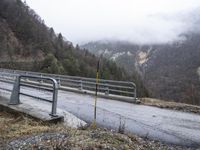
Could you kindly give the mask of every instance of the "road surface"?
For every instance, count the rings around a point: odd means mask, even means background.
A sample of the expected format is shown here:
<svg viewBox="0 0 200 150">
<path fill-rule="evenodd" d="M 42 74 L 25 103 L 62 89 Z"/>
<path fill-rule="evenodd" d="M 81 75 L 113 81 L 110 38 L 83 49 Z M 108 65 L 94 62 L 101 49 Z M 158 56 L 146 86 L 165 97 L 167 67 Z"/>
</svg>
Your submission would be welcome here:
<svg viewBox="0 0 200 150">
<path fill-rule="evenodd" d="M 102 98 L 98 98 L 97 107 L 97 124 L 102 127 L 118 130 L 119 128 L 127 133 L 133 133 L 138 135 L 144 137 L 165 142 L 171 144 L 194 147 L 200 147 L 200 115 L 193 114 L 191 113 L 187 113 L 171 110 L 148 106 L 132 104 L 118 101 L 110 100 Z M 58 108 L 66 110 L 75 115 L 81 119 L 87 122 L 93 122 L 94 102 L 94 97 L 92 96 L 80 94 L 64 91 L 59 91 L 58 98 Z M 50 93 L 26 88 L 22 88 L 22 91 L 33 95 L 47 98 L 51 98 L 52 95 Z M 0 82 L 0 88 L 12 89 L 12 85 L 7 83 Z M 51 103 L 35 100 L 35 103 L 46 103 L 46 105 L 51 105 Z"/>
</svg>

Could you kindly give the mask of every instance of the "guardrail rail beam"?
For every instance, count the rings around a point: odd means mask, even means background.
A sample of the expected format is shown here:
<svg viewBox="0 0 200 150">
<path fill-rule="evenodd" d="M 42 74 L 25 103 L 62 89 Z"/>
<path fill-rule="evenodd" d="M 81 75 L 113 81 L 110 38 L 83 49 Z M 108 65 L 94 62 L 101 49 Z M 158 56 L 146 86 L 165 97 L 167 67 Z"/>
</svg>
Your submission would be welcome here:
<svg viewBox="0 0 200 150">
<path fill-rule="evenodd" d="M 11 95 L 9 103 L 11 105 L 16 105 L 20 104 L 20 94 L 23 95 L 34 98 L 38 98 L 42 100 L 49 101 L 47 102 L 52 102 L 52 107 L 50 115 L 53 117 L 57 117 L 57 103 L 58 91 L 59 85 L 58 87 L 58 82 L 53 78 L 40 76 L 26 75 L 17 75 L 15 81 Z M 41 98 L 31 95 L 25 93 L 21 93 L 20 91 L 20 87 L 23 86 L 31 88 L 36 88 L 36 86 L 30 84 L 30 83 L 26 85 L 26 84 L 21 83 L 22 78 L 27 79 L 35 79 L 39 81 L 47 80 L 52 82 L 53 84 L 53 88 L 52 90 L 39 87 L 38 88 L 38 89 L 42 89 L 48 91 L 52 91 L 53 93 L 52 101 L 47 99 Z"/>
</svg>

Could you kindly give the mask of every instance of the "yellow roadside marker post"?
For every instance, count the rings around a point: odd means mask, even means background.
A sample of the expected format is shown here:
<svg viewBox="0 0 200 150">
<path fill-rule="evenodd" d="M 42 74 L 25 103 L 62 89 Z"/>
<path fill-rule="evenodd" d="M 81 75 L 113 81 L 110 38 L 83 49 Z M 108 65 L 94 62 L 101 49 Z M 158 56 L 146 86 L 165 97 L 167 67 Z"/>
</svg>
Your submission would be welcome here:
<svg viewBox="0 0 200 150">
<path fill-rule="evenodd" d="M 97 110 L 97 101 L 98 91 L 99 77 L 100 62 L 100 61 L 103 56 L 104 52 L 105 54 L 105 49 L 104 51 L 100 56 L 97 64 L 96 77 L 96 84 L 95 95 L 94 110 L 94 119 L 91 127 L 94 128 L 96 128 L 96 124 Z"/>
</svg>

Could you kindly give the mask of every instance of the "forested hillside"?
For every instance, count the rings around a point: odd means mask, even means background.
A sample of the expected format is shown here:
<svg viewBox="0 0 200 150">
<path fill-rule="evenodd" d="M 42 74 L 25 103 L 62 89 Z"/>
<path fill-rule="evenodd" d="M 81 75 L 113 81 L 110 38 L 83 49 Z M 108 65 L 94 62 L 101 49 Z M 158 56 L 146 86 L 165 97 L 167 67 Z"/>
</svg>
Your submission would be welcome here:
<svg viewBox="0 0 200 150">
<path fill-rule="evenodd" d="M 29 70 L 57 73 L 73 75 L 88 76 L 95 76 L 95 70 L 97 62 L 97 58 L 93 55 L 86 51 L 80 51 L 78 46 L 74 47 L 71 42 L 67 41 L 62 35 L 62 33 L 56 34 L 52 28 L 47 27 L 44 22 L 36 13 L 20 0 L 0 0 L 0 42 L 1 66 L 12 68 L 24 69 Z M 104 68 L 109 76 L 105 76 L 108 78 L 123 79 L 123 70 L 119 69 L 116 64 L 110 61 L 104 60 Z"/>
<path fill-rule="evenodd" d="M 96 67 L 98 59 L 94 54 L 92 54 L 85 49 L 81 49 L 77 44 L 74 48 L 73 44 L 64 38 L 61 33 L 57 34 L 55 33 L 53 28 L 49 28 L 36 12 L 33 10 L 25 3 L 20 0 L 1 0 L 0 3 L 0 67 L 18 69 L 36 71 L 80 76 L 89 77 L 95 77 L 96 73 Z M 141 81 L 139 77 L 135 76 L 131 76 L 127 75 L 125 71 L 117 66 L 115 62 L 107 59 L 102 59 L 100 67 L 100 78 L 108 79 L 127 80 L 134 81 L 138 86 L 142 90 L 138 90 L 140 95 L 147 93 L 143 86 Z"/>
<path fill-rule="evenodd" d="M 143 67 L 145 70 L 146 81 L 146 85 L 149 89 L 153 97 L 163 98 L 169 100 L 175 100 L 179 102 L 183 102 L 193 104 L 200 105 L 200 77 L 198 72 L 200 65 L 200 33 L 188 33 L 184 36 L 186 36 L 186 40 L 179 42 L 162 46 L 158 49 L 154 50 L 153 54 L 147 60 L 145 68 Z"/>
</svg>

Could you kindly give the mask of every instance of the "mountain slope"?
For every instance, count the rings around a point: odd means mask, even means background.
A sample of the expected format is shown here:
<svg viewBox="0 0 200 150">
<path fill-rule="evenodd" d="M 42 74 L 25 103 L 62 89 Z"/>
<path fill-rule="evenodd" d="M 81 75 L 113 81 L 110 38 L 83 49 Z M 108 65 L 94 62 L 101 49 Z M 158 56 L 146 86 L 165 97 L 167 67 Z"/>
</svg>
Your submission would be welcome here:
<svg viewBox="0 0 200 150">
<path fill-rule="evenodd" d="M 189 33 L 191 34 L 187 34 L 187 38 L 184 42 L 175 44 L 162 46 L 159 50 L 156 51 L 152 57 L 148 60 L 146 68 L 146 72 L 147 86 L 151 92 L 154 97 L 169 99 L 174 99 L 177 101 L 200 105 L 200 79 L 198 75 L 197 71 L 200 66 L 200 34 Z"/>
<path fill-rule="evenodd" d="M 82 47 L 97 55 L 105 50 L 105 57 L 116 61 L 116 63 L 123 67 L 131 74 L 139 74 L 143 81 L 151 96 L 167 100 L 171 100 L 193 104 L 200 105 L 200 75 L 200 57 L 200 34 L 189 32 L 191 33 L 184 34 L 185 40 L 181 41 L 177 41 L 173 43 L 169 44 L 156 45 L 141 45 L 133 44 L 126 42 L 91 42 L 84 45 Z"/>
</svg>

